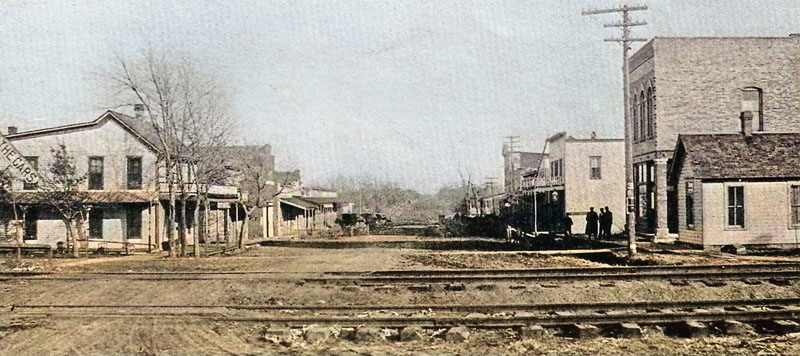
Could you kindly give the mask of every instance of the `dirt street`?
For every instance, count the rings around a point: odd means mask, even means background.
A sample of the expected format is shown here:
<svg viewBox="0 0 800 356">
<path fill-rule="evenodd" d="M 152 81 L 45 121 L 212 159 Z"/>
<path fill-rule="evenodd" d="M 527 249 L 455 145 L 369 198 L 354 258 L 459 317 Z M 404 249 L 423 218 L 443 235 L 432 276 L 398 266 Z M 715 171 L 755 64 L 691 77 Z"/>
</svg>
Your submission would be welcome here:
<svg viewBox="0 0 800 356">
<path fill-rule="evenodd" d="M 540 303 L 653 301 L 721 299 L 793 298 L 800 294 L 800 284 L 752 284 L 734 280 L 713 287 L 697 282 L 677 286 L 665 281 L 570 282 L 557 284 L 497 282 L 490 288 L 478 288 L 478 283 L 466 283 L 463 290 L 420 292 L 402 285 L 384 286 L 351 286 L 301 283 L 290 278 L 293 273 L 317 273 L 327 271 L 367 271 L 403 269 L 583 267 L 604 266 L 601 262 L 570 256 L 548 256 L 520 251 L 480 251 L 468 240 L 460 250 L 453 240 L 443 241 L 402 237 L 362 237 L 357 239 L 313 242 L 306 245 L 288 242 L 253 248 L 239 255 L 194 259 L 171 259 L 155 255 L 80 260 L 58 259 L 51 264 L 58 276 L 79 276 L 77 272 L 256 271 L 287 277 L 286 281 L 249 276 L 202 280 L 154 280 L 103 278 L 50 280 L 12 279 L 0 282 L 0 304 L 6 311 L 0 319 L 0 355 L 295 355 L 404 355 L 543 354 L 566 355 L 711 355 L 726 354 L 791 355 L 800 353 L 800 334 L 776 335 L 752 334 L 740 337 L 713 336 L 705 339 L 690 339 L 667 336 L 660 328 L 646 328 L 644 337 L 635 341 L 604 337 L 583 341 L 552 334 L 536 340 L 523 340 L 512 330 L 476 331 L 466 342 L 454 344 L 439 337 L 427 341 L 362 343 L 338 339 L 313 344 L 298 340 L 276 344 L 263 335 L 270 326 L 256 322 L 219 321 L 183 316 L 160 319 L 133 316 L 110 318 L 22 316 L 10 306 L 27 304 L 193 305 L 376 305 Z M 640 260 L 651 260 L 661 264 L 704 263 L 740 263 L 731 256 L 689 252 L 685 254 L 641 255 Z M 41 264 L 42 260 L 27 260 L 28 268 Z M 448 244 L 448 251 L 437 248 L 436 243 Z M 10 269 L 9 261 L 3 261 L 3 268 Z"/>
</svg>

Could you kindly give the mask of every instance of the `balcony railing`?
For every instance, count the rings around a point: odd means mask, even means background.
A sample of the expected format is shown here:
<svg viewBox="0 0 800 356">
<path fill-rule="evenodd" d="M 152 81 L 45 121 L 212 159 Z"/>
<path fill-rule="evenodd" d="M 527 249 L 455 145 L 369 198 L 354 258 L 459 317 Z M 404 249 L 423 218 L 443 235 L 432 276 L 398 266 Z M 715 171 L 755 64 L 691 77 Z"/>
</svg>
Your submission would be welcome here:
<svg viewBox="0 0 800 356">
<path fill-rule="evenodd" d="M 549 187 L 560 186 L 564 184 L 564 176 L 552 177 L 540 177 L 535 179 L 530 179 L 522 181 L 522 186 L 523 190 L 529 190 L 537 188 L 545 188 Z"/>
</svg>

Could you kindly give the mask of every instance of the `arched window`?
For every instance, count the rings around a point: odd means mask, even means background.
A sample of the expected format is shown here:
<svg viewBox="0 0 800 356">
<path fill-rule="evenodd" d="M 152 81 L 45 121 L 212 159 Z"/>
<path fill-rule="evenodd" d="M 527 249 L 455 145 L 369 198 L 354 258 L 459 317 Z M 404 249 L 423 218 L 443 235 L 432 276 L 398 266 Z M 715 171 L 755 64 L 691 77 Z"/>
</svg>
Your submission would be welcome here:
<svg viewBox="0 0 800 356">
<path fill-rule="evenodd" d="M 632 129 L 633 133 L 633 140 L 634 142 L 639 140 L 639 128 L 638 105 L 638 96 L 634 94 L 632 97 L 633 101 L 631 105 L 631 116 L 630 120 L 632 121 L 633 127 Z"/>
<path fill-rule="evenodd" d="M 763 93 L 762 89 L 755 87 L 744 87 L 741 92 L 741 112 L 748 111 L 753 112 L 753 127 L 758 131 L 764 131 L 763 102 Z"/>
<path fill-rule="evenodd" d="M 647 118 L 646 107 L 646 100 L 644 91 L 640 91 L 640 95 L 640 137 L 643 141 L 646 137 Z"/>
<path fill-rule="evenodd" d="M 651 87 L 647 89 L 647 99 L 646 103 L 647 109 L 646 108 L 647 114 L 647 137 L 652 138 L 654 134 L 654 110 L 653 91 Z"/>
</svg>

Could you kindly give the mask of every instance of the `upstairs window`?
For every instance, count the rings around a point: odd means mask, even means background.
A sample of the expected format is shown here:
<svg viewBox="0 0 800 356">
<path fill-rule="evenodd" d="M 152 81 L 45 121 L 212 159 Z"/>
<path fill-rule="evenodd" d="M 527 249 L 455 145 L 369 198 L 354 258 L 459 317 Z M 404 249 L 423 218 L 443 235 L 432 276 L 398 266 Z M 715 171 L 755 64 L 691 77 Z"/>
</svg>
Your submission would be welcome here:
<svg viewBox="0 0 800 356">
<path fill-rule="evenodd" d="M 103 157 L 96 157 L 92 156 L 94 157 L 89 157 L 89 166 L 88 189 L 91 190 L 103 190 L 103 180 L 104 162 Z"/>
<path fill-rule="evenodd" d="M 640 140 L 644 140 L 647 136 L 646 135 L 647 119 L 647 115 L 646 108 L 647 110 L 646 101 L 644 90 L 640 93 L 639 114 L 640 119 L 639 130 L 640 130 L 639 134 Z"/>
<path fill-rule="evenodd" d="M 793 227 L 798 228 L 800 227 L 800 185 L 792 185 L 790 192 L 791 198 L 790 196 L 791 205 L 790 209 L 791 213 L 791 223 Z"/>
<path fill-rule="evenodd" d="M 631 119 L 633 126 L 632 131 L 633 129 L 633 141 L 639 141 L 639 126 L 638 103 L 638 98 L 637 94 L 632 96 L 633 102 L 631 108 Z"/>
<path fill-rule="evenodd" d="M 728 196 L 727 203 L 727 223 L 728 227 L 735 227 L 744 228 L 744 215 L 745 211 L 744 204 L 744 186 L 732 186 L 727 189 Z"/>
<path fill-rule="evenodd" d="M 562 171 L 562 160 L 560 159 L 552 162 L 551 163 L 551 177 L 553 178 L 557 178 L 561 176 L 563 172 Z"/>
<path fill-rule="evenodd" d="M 647 91 L 646 105 L 647 135 L 648 138 L 652 138 L 654 134 L 654 103 L 653 92 L 652 88 L 648 88 Z"/>
<path fill-rule="evenodd" d="M 764 131 L 763 106 L 763 92 L 760 88 L 754 87 L 748 87 L 741 90 L 741 112 L 748 111 L 753 112 L 753 129 L 756 131 Z"/>
<path fill-rule="evenodd" d="M 37 171 L 38 171 L 39 166 L 38 165 L 38 156 L 24 156 L 25 159 L 31 167 L 33 169 Z M 24 181 L 23 186 L 23 190 L 34 190 L 37 188 L 37 184 L 32 184 Z"/>
<path fill-rule="evenodd" d="M 589 162 L 590 170 L 590 179 L 595 180 L 597 180 L 602 179 L 601 172 L 601 156 L 590 156 Z"/>
<path fill-rule="evenodd" d="M 141 157 L 127 157 L 127 189 L 137 190 L 142 188 L 142 161 Z"/>
</svg>

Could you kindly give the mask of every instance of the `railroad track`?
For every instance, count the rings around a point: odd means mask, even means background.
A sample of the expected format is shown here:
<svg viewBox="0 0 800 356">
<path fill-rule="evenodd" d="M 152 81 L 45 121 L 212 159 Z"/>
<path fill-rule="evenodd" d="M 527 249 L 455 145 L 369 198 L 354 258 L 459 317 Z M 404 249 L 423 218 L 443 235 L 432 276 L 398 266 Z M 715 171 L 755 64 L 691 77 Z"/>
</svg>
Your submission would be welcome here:
<svg viewBox="0 0 800 356">
<path fill-rule="evenodd" d="M 573 324 L 607 325 L 625 323 L 635 323 L 644 325 L 665 324 L 694 321 L 711 323 L 725 321 L 757 322 L 777 320 L 795 320 L 800 318 L 800 298 L 783 299 L 724 300 L 594 303 L 531 304 L 455 305 L 305 305 L 287 306 L 265 305 L 83 305 L 24 304 L 4 307 L 9 317 L 74 318 L 158 318 L 165 320 L 186 318 L 219 321 L 252 322 L 300 327 L 313 324 L 334 324 L 342 326 L 357 326 L 402 327 L 412 325 L 435 327 L 462 325 L 478 328 L 517 327 L 534 324 L 549 327 L 555 327 Z"/>
<path fill-rule="evenodd" d="M 82 272 L 60 273 L 38 272 L 0 272 L 0 281 L 19 279 L 44 280 L 81 280 L 114 279 L 155 281 L 233 279 L 253 279 L 328 284 L 357 284 L 361 285 L 477 282 L 563 282 L 587 280 L 730 280 L 768 280 L 790 281 L 800 279 L 800 264 L 710 265 L 611 267 L 536 269 L 494 269 L 410 270 L 355 271 L 303 272 L 249 271 L 118 272 Z"/>
</svg>

